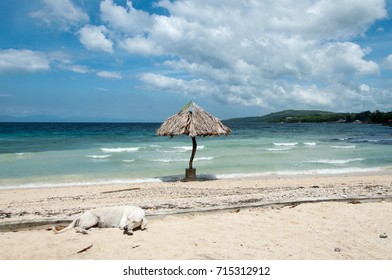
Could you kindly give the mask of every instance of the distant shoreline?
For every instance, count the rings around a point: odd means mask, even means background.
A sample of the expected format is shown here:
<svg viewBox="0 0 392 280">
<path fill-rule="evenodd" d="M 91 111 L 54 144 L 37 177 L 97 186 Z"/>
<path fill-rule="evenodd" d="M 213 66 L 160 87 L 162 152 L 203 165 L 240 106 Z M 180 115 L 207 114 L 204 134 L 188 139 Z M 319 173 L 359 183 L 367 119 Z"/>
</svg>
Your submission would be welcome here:
<svg viewBox="0 0 392 280">
<path fill-rule="evenodd" d="M 325 111 L 307 110 L 286 110 L 268 114 L 263 116 L 251 117 L 235 118 L 224 120 L 227 122 L 243 122 L 266 123 L 355 123 L 378 124 L 383 124 L 392 125 L 392 111 L 388 112 L 374 111 L 375 112 L 365 111 L 358 113 L 338 113 Z"/>
</svg>

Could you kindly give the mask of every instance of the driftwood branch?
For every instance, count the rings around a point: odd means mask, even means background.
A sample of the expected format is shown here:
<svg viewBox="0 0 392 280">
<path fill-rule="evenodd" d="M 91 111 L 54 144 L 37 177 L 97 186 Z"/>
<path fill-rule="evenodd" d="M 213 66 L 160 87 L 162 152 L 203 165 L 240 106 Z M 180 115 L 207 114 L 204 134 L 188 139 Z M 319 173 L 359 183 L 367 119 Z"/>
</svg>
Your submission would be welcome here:
<svg viewBox="0 0 392 280">
<path fill-rule="evenodd" d="M 140 190 L 140 188 L 131 188 L 127 189 L 122 189 L 120 190 L 106 191 L 100 193 L 102 194 L 115 193 L 120 192 L 131 191 L 136 190 Z"/>
<path fill-rule="evenodd" d="M 91 245 L 87 247 L 82 249 L 83 250 L 81 250 L 76 253 L 82 253 L 92 248 L 93 246 L 93 244 L 91 244 Z"/>
</svg>

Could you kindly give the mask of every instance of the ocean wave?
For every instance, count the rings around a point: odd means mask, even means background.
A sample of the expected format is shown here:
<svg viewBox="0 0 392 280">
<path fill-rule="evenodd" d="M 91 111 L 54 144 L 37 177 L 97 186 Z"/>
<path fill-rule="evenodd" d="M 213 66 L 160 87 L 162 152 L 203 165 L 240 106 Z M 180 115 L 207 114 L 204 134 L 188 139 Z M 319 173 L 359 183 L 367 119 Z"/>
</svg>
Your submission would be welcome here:
<svg viewBox="0 0 392 280">
<path fill-rule="evenodd" d="M 67 187 L 90 186 L 100 185 L 123 184 L 128 184 L 151 183 L 155 183 L 162 182 L 162 179 L 158 178 L 140 178 L 136 179 L 125 179 L 111 180 L 89 181 L 67 182 L 54 183 L 56 182 L 44 182 L 30 183 L 22 184 L 8 185 L 0 186 L 0 189 L 8 189 L 31 188 L 46 188 Z"/>
<path fill-rule="evenodd" d="M 331 148 L 340 149 L 354 149 L 357 147 L 354 145 L 349 145 L 351 146 L 347 145 L 345 146 L 331 146 Z"/>
<path fill-rule="evenodd" d="M 337 138 L 336 140 L 343 141 L 350 140 L 350 138 L 348 137 L 340 137 L 342 138 Z M 332 139 L 334 140 L 336 139 Z"/>
<path fill-rule="evenodd" d="M 148 147 L 153 148 L 160 148 L 161 146 L 156 144 L 152 144 Z"/>
<path fill-rule="evenodd" d="M 194 161 L 209 161 L 214 159 L 216 157 L 197 157 L 199 158 L 195 158 Z"/>
<path fill-rule="evenodd" d="M 294 146 L 298 145 L 298 142 L 284 143 L 285 142 L 281 143 L 274 143 L 276 142 L 272 143 L 276 146 Z"/>
<path fill-rule="evenodd" d="M 141 148 L 139 147 L 128 147 L 124 148 L 101 148 L 102 151 L 105 152 L 119 153 L 124 152 L 135 152 L 139 150 Z"/>
<path fill-rule="evenodd" d="M 134 159 L 130 160 L 131 159 L 124 159 L 126 160 L 121 160 L 126 163 L 132 163 L 136 161 Z"/>
<path fill-rule="evenodd" d="M 324 169 L 299 170 L 287 171 L 271 171 L 252 173 L 237 173 L 223 174 L 209 175 L 216 179 L 231 179 L 242 178 L 257 177 L 276 176 L 274 175 L 283 176 L 312 175 L 337 175 L 342 174 L 374 172 L 390 171 L 392 167 L 388 166 L 389 167 L 360 168 L 346 168 Z M 67 182 L 41 182 L 31 183 L 9 184 L 0 185 L 0 189 L 40 188 L 67 187 L 90 186 L 99 185 L 122 184 L 158 183 L 168 180 L 161 178 L 135 178 L 135 179 L 97 180 L 86 180 Z M 166 177 L 182 178 L 182 174 L 177 176 L 168 176 Z M 199 177 L 202 177 L 206 175 L 200 174 Z"/>
<path fill-rule="evenodd" d="M 310 175 L 335 175 L 355 173 L 377 172 L 387 169 L 382 167 L 366 168 L 357 168 L 347 168 L 325 169 L 318 169 L 304 170 L 282 171 L 270 171 L 254 173 L 242 173 L 220 174 L 216 175 L 216 179 L 230 179 L 256 177 L 277 176 L 275 175 L 284 176 Z"/>
<path fill-rule="evenodd" d="M 316 146 L 317 143 L 315 142 L 304 142 L 303 144 L 307 146 Z"/>
<path fill-rule="evenodd" d="M 86 157 L 94 159 L 106 159 L 112 156 L 113 155 L 87 155 Z"/>
<path fill-rule="evenodd" d="M 27 153 L 29 152 L 25 153 L 23 152 L 19 152 L 14 154 L 20 158 L 22 158 L 32 156 L 32 153 Z"/>
<path fill-rule="evenodd" d="M 269 148 L 268 148 L 265 150 L 272 151 L 285 151 L 290 150 L 294 148 L 294 146 L 287 146 L 285 147 Z"/>
<path fill-rule="evenodd" d="M 190 160 L 188 159 L 155 159 L 151 161 L 158 162 L 162 162 L 166 163 L 175 162 L 187 162 Z M 195 160 L 193 161 L 209 161 L 214 159 L 216 157 L 198 157 L 193 159 Z"/>
<path fill-rule="evenodd" d="M 175 149 L 185 151 L 190 151 L 194 148 L 191 146 L 176 146 L 178 147 L 173 147 L 173 149 Z M 203 145 L 201 145 L 197 147 L 198 150 L 202 150 L 206 147 Z"/>
<path fill-rule="evenodd" d="M 358 161 L 362 161 L 366 159 L 363 158 L 355 158 L 351 159 L 339 160 L 323 159 L 315 160 L 303 161 L 303 163 L 314 163 L 331 164 L 346 164 L 352 162 Z"/>
<path fill-rule="evenodd" d="M 190 160 L 182 159 L 155 159 L 151 161 L 156 162 L 162 162 L 166 163 L 175 162 L 185 162 Z"/>
</svg>

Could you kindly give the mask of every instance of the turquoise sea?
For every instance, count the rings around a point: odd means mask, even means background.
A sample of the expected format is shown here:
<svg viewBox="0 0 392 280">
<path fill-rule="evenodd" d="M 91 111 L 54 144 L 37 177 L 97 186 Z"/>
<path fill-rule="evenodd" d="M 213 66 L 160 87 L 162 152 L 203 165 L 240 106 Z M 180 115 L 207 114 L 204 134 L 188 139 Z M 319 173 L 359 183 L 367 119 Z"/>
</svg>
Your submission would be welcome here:
<svg viewBox="0 0 392 280">
<path fill-rule="evenodd" d="M 184 171 L 188 164 L 192 146 L 191 140 L 188 136 L 168 137 L 155 136 L 155 131 L 161 125 L 156 123 L 0 123 L 0 188 L 65 186 L 112 183 L 152 182 L 178 179 L 184 176 Z M 319 174 L 340 174 L 344 173 L 392 170 L 392 130 L 389 126 L 362 124 L 276 124 L 226 123 L 234 132 L 229 136 L 197 138 L 198 148 L 193 165 L 201 177 L 218 178 L 230 178 L 252 176 Z"/>
</svg>

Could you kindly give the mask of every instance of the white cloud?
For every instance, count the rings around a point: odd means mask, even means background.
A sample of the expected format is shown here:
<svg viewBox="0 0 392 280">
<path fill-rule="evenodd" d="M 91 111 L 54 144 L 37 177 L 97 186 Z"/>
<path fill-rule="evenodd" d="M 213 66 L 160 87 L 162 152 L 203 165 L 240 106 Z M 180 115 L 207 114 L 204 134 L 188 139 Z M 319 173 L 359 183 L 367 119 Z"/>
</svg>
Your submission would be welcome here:
<svg viewBox="0 0 392 280">
<path fill-rule="evenodd" d="M 361 84 L 359 87 L 360 91 L 364 92 L 368 92 L 370 89 L 370 87 L 369 86 L 365 84 Z"/>
<path fill-rule="evenodd" d="M 24 49 L 20 50 L 12 49 L 6 49 L 4 50 L 0 50 L 0 73 L 11 73 L 28 72 L 32 73 L 35 72 L 46 71 L 50 69 L 50 60 L 46 56 L 46 55 L 40 52 Z"/>
<path fill-rule="evenodd" d="M 376 21 L 387 17 L 385 0 L 328 0 L 234 1 L 225 1 L 224 6 L 220 0 L 178 1 L 162 0 L 155 4 L 167 10 L 168 16 L 148 13 L 134 8 L 131 1 L 120 1 L 104 0 L 100 3 L 100 26 L 90 25 L 88 15 L 69 0 L 55 1 L 44 0 L 43 9 L 32 14 L 48 23 L 55 23 L 65 28 L 86 24 L 78 32 L 79 40 L 87 50 L 114 53 L 114 46 L 133 54 L 159 57 L 159 66 L 170 71 L 140 74 L 140 79 L 146 86 L 158 90 L 175 92 L 189 96 L 206 96 L 224 102 L 246 106 L 257 106 L 270 109 L 285 107 L 327 108 L 337 110 L 358 102 L 377 103 L 376 99 L 386 95 L 376 95 L 371 87 L 367 89 L 363 79 L 380 73 L 379 65 L 367 57 L 373 51 L 352 40 L 365 35 L 367 31 Z M 101 78 L 122 79 L 120 72 L 96 71 L 69 61 L 58 67 L 78 73 L 93 72 Z M 392 54 L 383 61 L 385 68 L 392 69 Z"/>
<path fill-rule="evenodd" d="M 67 30 L 72 27 L 85 23 L 89 21 L 89 17 L 81 8 L 77 7 L 69 0 L 41 0 L 42 6 L 40 10 L 30 13 L 30 16 L 44 22 L 50 26 L 54 26 L 58 27 L 62 30 Z"/>
<path fill-rule="evenodd" d="M 118 72 L 112 71 L 99 71 L 98 73 L 97 71 L 97 76 L 104 78 L 113 79 L 122 79 L 122 75 Z"/>
<path fill-rule="evenodd" d="M 100 5 L 101 17 L 103 21 L 108 23 L 113 29 L 119 30 L 124 32 L 135 33 L 143 32 L 148 30 L 152 23 L 152 21 L 147 12 L 141 11 L 133 8 L 131 1 L 126 0 L 126 7 L 124 7 L 117 5 L 111 0 L 103 0 Z"/>
<path fill-rule="evenodd" d="M 376 19 L 384 18 L 387 16 L 387 12 L 385 8 L 385 4 L 383 0 L 368 0 L 364 1 L 350 0 L 340 1 L 320 0 L 307 8 L 307 15 L 309 15 L 311 20 L 307 17 L 303 17 L 301 21 L 306 22 L 306 29 L 314 34 L 311 35 L 321 34 L 323 38 L 349 38 L 354 35 L 360 34 L 362 35 L 373 22 Z"/>
<path fill-rule="evenodd" d="M 349 41 L 353 38 L 364 35 L 366 31 L 376 20 L 385 18 L 387 14 L 383 0 L 365 0 L 360 2 L 352 0 L 338 1 L 323 0 L 317 1 L 303 1 L 285 0 L 273 2 L 257 1 L 226 1 L 224 6 L 218 0 L 184 1 L 171 1 L 165 0 L 158 3 L 169 11 L 170 16 L 150 16 L 153 23 L 147 30 L 132 31 L 144 35 L 133 35 L 122 43 L 122 47 L 132 53 L 168 56 L 163 66 L 174 69 L 179 76 L 149 73 L 139 76 L 142 82 L 159 90 L 179 92 L 189 95 L 208 95 L 221 101 L 244 105 L 254 105 L 271 109 L 284 106 L 301 106 L 329 108 L 336 110 L 338 105 L 342 107 L 352 103 L 352 99 L 365 100 L 360 88 L 362 77 L 378 74 L 380 70 L 377 63 L 366 58 L 372 50 Z M 180 78 L 181 75 L 188 75 L 187 79 Z M 367 100 L 372 97 L 366 95 Z"/>
<path fill-rule="evenodd" d="M 384 61 L 384 64 L 387 69 L 392 69 L 392 54 L 391 54 L 387 56 Z"/>
<path fill-rule="evenodd" d="M 345 76 L 355 74 L 362 75 L 373 74 L 377 74 L 379 70 L 378 65 L 372 61 L 365 61 L 364 56 L 371 50 L 363 49 L 358 45 L 350 42 L 336 43 L 329 43 L 321 46 L 312 53 L 308 58 L 314 72 L 315 73 L 320 76 L 326 75 L 334 79 L 339 78 L 345 78 Z"/>
<path fill-rule="evenodd" d="M 81 74 L 85 74 L 91 72 L 91 71 L 87 66 L 81 65 L 72 64 L 68 65 L 60 65 L 59 67 L 64 70 L 68 70 L 73 72 Z"/>
<path fill-rule="evenodd" d="M 188 95 L 192 95 L 198 93 L 206 94 L 214 90 L 211 88 L 207 81 L 201 80 L 186 80 L 169 77 L 160 74 L 150 73 L 143 73 L 140 77 L 142 81 L 151 86 L 165 90 L 179 92 Z"/>
<path fill-rule="evenodd" d="M 113 42 L 110 40 L 106 38 L 107 31 L 108 31 L 106 27 L 102 25 L 98 26 L 87 25 L 80 29 L 78 33 L 80 42 L 89 50 L 101 51 L 111 53 L 113 53 Z"/>
<path fill-rule="evenodd" d="M 71 55 L 66 53 L 63 51 L 55 51 L 48 54 L 47 55 L 48 57 L 55 66 L 60 69 L 70 71 L 81 74 L 85 74 L 91 72 L 91 71 L 88 66 L 76 64 L 73 62 L 74 59 Z"/>
<path fill-rule="evenodd" d="M 130 53 L 134 53 L 144 55 L 158 55 L 162 54 L 162 51 L 160 47 L 156 45 L 154 41 L 146 39 L 146 38 L 138 36 L 137 36 L 133 38 L 128 38 L 122 42 L 120 44 L 121 47 L 126 50 Z"/>
</svg>

